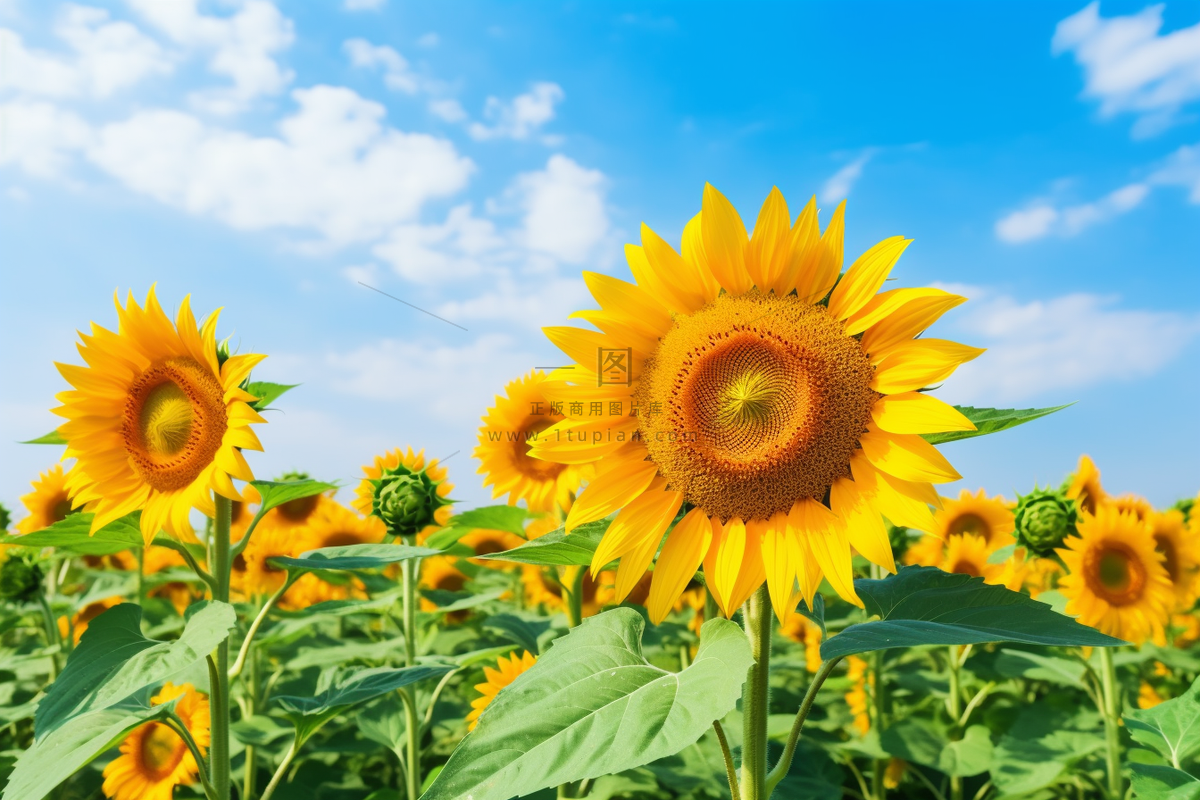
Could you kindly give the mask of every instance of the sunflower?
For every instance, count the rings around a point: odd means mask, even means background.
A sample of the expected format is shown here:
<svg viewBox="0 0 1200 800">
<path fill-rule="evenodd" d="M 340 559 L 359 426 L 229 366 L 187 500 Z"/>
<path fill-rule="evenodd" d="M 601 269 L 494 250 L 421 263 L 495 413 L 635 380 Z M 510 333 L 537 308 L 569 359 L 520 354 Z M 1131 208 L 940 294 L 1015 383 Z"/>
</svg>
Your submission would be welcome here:
<svg viewBox="0 0 1200 800">
<path fill-rule="evenodd" d="M 1094 515 L 1099 506 L 1108 500 L 1108 496 L 1101 484 L 1099 471 L 1089 456 L 1082 455 L 1075 473 L 1069 480 L 1066 490 L 1067 498 L 1075 500 L 1080 510 Z"/>
<path fill-rule="evenodd" d="M 806 667 L 809 672 L 814 673 L 818 671 L 822 662 L 820 654 L 820 646 L 822 642 L 821 630 L 816 624 L 799 614 L 792 614 L 781 627 L 781 632 L 792 641 L 805 645 Z"/>
<path fill-rule="evenodd" d="M 308 516 L 306 526 L 297 536 L 305 551 L 329 547 L 368 544 L 380 544 L 386 540 L 386 529 L 381 520 L 372 516 L 362 516 L 332 499 L 321 496 L 323 501 L 315 513 Z"/>
<path fill-rule="evenodd" d="M 70 633 L 76 646 L 91 621 L 109 609 L 123 603 L 123 597 L 115 596 L 91 602 L 75 613 L 69 620 L 66 616 L 58 616 L 57 623 L 60 635 L 64 640 Z"/>
<path fill-rule="evenodd" d="M 115 296 L 119 325 L 117 333 L 92 323 L 91 334 L 81 334 L 80 352 L 88 367 L 57 364 L 59 371 L 74 388 L 56 395 L 62 405 L 53 411 L 67 420 L 57 431 L 68 441 L 64 456 L 78 459 L 66 482 L 74 504 L 94 513 L 91 532 L 133 511 L 141 509 L 141 531 L 147 545 L 161 528 L 184 540 L 193 536 L 188 516 L 193 507 L 210 517 L 215 516 L 213 491 L 233 501 L 244 500 L 230 478 L 251 482 L 253 475 L 240 450 L 262 448 L 250 425 L 266 421 L 248 404 L 256 399 L 240 386 L 264 356 L 219 354 L 215 334 L 218 314 L 211 314 L 199 329 L 185 296 L 174 325 L 162 310 L 151 287 L 143 310 L 130 293 L 124 308 Z"/>
<path fill-rule="evenodd" d="M 248 598 L 273 594 L 283 585 L 287 577 L 287 571 L 269 564 L 267 560 L 273 557 L 296 557 L 308 549 L 302 536 L 297 536 L 295 530 L 278 527 L 263 527 L 259 525 L 243 552 L 234 559 L 233 572 L 237 574 L 241 593 Z"/>
<path fill-rule="evenodd" d="M 1109 499 L 1108 502 L 1121 511 L 1128 512 L 1134 514 L 1139 520 L 1144 521 L 1150 518 L 1154 513 L 1154 508 L 1145 498 L 1132 494 L 1125 494 L 1118 497 Z"/>
<path fill-rule="evenodd" d="M 594 571 L 618 557 L 617 600 L 628 594 L 643 576 L 683 503 L 693 507 L 670 534 L 659 560 L 649 601 L 651 619 L 661 621 L 702 562 L 710 590 L 727 617 L 765 581 L 778 617 L 789 614 L 795 582 L 809 603 L 823 576 L 846 600 L 861 605 L 852 582 L 851 549 L 894 571 L 884 515 L 895 524 L 927 531 L 934 527 L 929 505 L 938 503 L 933 485 L 961 477 L 920 434 L 975 428 L 963 414 L 919 389 L 941 381 L 983 351 L 940 339 L 915 337 L 963 298 L 934 288 L 898 289 L 876 294 L 909 241 L 895 236 L 871 248 L 841 276 L 844 207 L 840 206 L 822 235 L 813 198 L 793 226 L 782 193 L 772 189 L 750 237 L 730 202 L 706 185 L 701 212 L 684 230 L 682 256 L 644 225 L 641 246 L 625 249 L 636 283 L 585 271 L 584 278 L 602 310 L 577 313 L 602 332 L 566 327 L 545 328 L 548 337 L 576 363 L 552 373 L 542 386 L 549 399 L 566 402 L 567 417 L 540 436 L 530 452 L 548 462 L 593 465 L 596 475 L 569 511 L 567 530 L 619 511 L 595 553 Z M 596 416 L 619 405 L 622 416 Z"/>
<path fill-rule="evenodd" d="M 944 497 L 940 498 L 941 508 L 933 514 L 935 529 L 915 543 L 905 552 L 904 559 L 906 563 L 927 566 L 939 565 L 944 558 L 946 548 L 952 536 L 966 534 L 981 536 L 990 546 L 997 547 L 1013 543 L 1011 537 L 1015 525 L 1012 504 L 1001 497 L 988 498 L 983 488 L 974 494 L 964 488 L 957 500 Z"/>
<path fill-rule="evenodd" d="M 456 567 L 457 559 L 447 556 L 433 556 L 420 561 L 420 586 L 429 590 L 457 593 L 463 591 L 469 577 Z M 461 622 L 469 616 L 469 610 L 453 611 L 445 615 L 446 622 L 454 623 Z M 423 596 L 420 601 L 421 611 L 431 612 L 438 611 L 439 605 Z"/>
<path fill-rule="evenodd" d="M 261 498 L 254 486 L 245 486 L 243 492 L 244 500 L 234 501 L 231 505 L 231 525 L 230 529 L 231 541 L 236 543 L 241 541 L 258 510 L 253 505 L 260 503 Z"/>
<path fill-rule="evenodd" d="M 333 508 L 339 505 L 331 496 L 332 492 L 308 496 L 288 501 L 272 509 L 265 514 L 255 530 L 260 530 L 264 527 L 271 527 L 288 530 L 297 530 L 330 513 Z"/>
<path fill-rule="evenodd" d="M 1140 645 L 1148 638 L 1159 644 L 1165 644 L 1164 627 L 1175 601 L 1174 589 L 1147 523 L 1138 520 L 1136 516 L 1102 504 L 1094 515 L 1084 512 L 1077 526 L 1079 535 L 1065 539 L 1066 547 L 1056 550 L 1069 572 L 1058 581 L 1059 591 L 1069 599 L 1065 612 L 1077 616 L 1079 621 L 1109 635 Z"/>
<path fill-rule="evenodd" d="M 852 655 L 847 659 L 848 667 L 848 677 L 852 683 L 851 688 L 844 696 L 853 717 L 854 728 L 863 736 L 869 733 L 871 726 L 869 711 L 869 699 L 867 690 L 868 682 L 873 682 L 873 675 L 868 675 L 868 664 L 864 659 Z"/>
<path fill-rule="evenodd" d="M 439 465 L 437 459 L 426 460 L 423 450 L 415 453 L 410 446 L 405 452 L 398 448 L 376 457 L 372 465 L 363 466 L 364 477 L 359 486 L 352 504 L 356 510 L 365 515 L 371 515 L 373 511 L 374 486 L 371 481 L 380 479 L 385 470 L 392 470 L 401 465 L 415 472 L 423 472 L 435 483 L 437 496 L 441 498 L 447 498 L 455 486 L 446 481 L 448 473 L 445 467 Z M 421 545 L 429 535 L 447 525 L 452 515 L 452 511 L 450 505 L 441 505 L 434 513 L 434 523 L 427 526 L 417 534 L 417 543 Z"/>
<path fill-rule="evenodd" d="M 1179 649 L 1187 649 L 1200 640 L 1200 619 L 1194 613 L 1174 614 L 1171 621 L 1176 633 L 1173 640 L 1174 646 Z"/>
<path fill-rule="evenodd" d="M 29 514 L 17 523 L 17 531 L 22 534 L 27 534 L 47 527 L 66 518 L 72 512 L 73 507 L 67 488 L 67 476 L 60 465 L 56 465 L 39 475 L 39 479 L 31 483 L 33 491 L 19 498 Z"/>
<path fill-rule="evenodd" d="M 171 800 L 177 785 L 194 783 L 198 774 L 198 764 L 184 740 L 167 723 L 151 722 L 137 728 L 127 736 L 120 748 L 121 755 L 108 764 L 103 771 L 103 793 L 114 800 Z M 188 729 L 202 756 L 210 740 L 209 699 L 188 683 L 177 686 L 167 682 L 151 702 L 157 705 L 179 698 L 174 712 Z"/>
<path fill-rule="evenodd" d="M 486 682 L 476 685 L 475 688 L 482 696 L 472 701 L 471 705 L 473 709 L 467 717 L 470 730 L 474 730 L 480 717 L 486 708 L 494 699 L 499 692 L 536 663 L 537 657 L 524 650 L 521 656 L 513 654 L 508 657 L 499 656 L 496 668 L 484 667 Z"/>
<path fill-rule="evenodd" d="M 1149 682 L 1142 681 L 1140 685 L 1137 701 L 1138 708 L 1143 709 L 1147 709 L 1152 708 L 1162 703 L 1164 699 L 1154 688 Z"/>
<path fill-rule="evenodd" d="M 1190 611 L 1200 593 L 1200 542 L 1195 535 L 1189 533 L 1185 527 L 1182 513 L 1176 509 L 1160 513 L 1150 512 L 1149 521 L 1156 550 L 1163 556 L 1163 562 L 1174 589 L 1176 601 L 1174 611 Z"/>
<path fill-rule="evenodd" d="M 488 529 L 476 529 L 460 538 L 459 543 L 471 548 L 476 557 L 511 550 L 525 543 L 524 539 L 513 533 L 505 531 Z M 497 569 L 506 569 L 515 568 L 515 564 L 501 561 L 483 560 L 476 558 L 471 562 L 481 566 Z"/>
<path fill-rule="evenodd" d="M 550 577 L 544 568 L 536 565 L 522 565 L 522 581 L 526 604 L 532 607 L 540 606 L 552 611 L 565 609 L 566 600 L 562 585 L 572 586 L 578 570 L 585 568 L 578 566 L 564 568 L 561 580 Z M 595 577 L 585 571 L 581 579 L 581 617 L 586 618 L 597 614 L 603 606 L 597 597 L 602 593 L 601 586 L 603 582 L 610 580 L 611 571 L 604 571 Z"/>
<path fill-rule="evenodd" d="M 908 768 L 908 762 L 899 758 L 893 757 L 889 760 L 884 777 L 884 786 L 889 789 L 896 789 L 900 784 Z"/>
<path fill-rule="evenodd" d="M 949 537 L 942 561 L 937 565 L 945 572 L 969 575 L 973 577 L 994 578 L 1003 566 L 988 563 L 988 559 L 993 551 L 984 537 L 972 534 L 958 534 Z"/>
<path fill-rule="evenodd" d="M 320 603 L 335 600 L 341 600 L 353 597 L 361 599 L 366 596 L 362 582 L 356 578 L 351 578 L 345 583 L 332 583 L 313 573 L 305 573 L 297 579 L 279 601 L 280 608 L 287 610 L 301 610 Z"/>
<path fill-rule="evenodd" d="M 483 418 L 474 455 L 481 463 L 478 473 L 485 475 L 483 486 L 492 486 L 493 499 L 507 494 L 508 505 L 515 505 L 522 499 L 531 511 L 548 512 L 568 510 L 587 470 L 579 465 L 550 462 L 530 457 L 530 442 L 534 441 L 555 423 L 563 420 L 562 403 L 552 403 L 541 391 L 546 375 L 537 370 L 507 383 L 503 397 L 497 394 L 495 405 L 488 410 Z"/>
</svg>

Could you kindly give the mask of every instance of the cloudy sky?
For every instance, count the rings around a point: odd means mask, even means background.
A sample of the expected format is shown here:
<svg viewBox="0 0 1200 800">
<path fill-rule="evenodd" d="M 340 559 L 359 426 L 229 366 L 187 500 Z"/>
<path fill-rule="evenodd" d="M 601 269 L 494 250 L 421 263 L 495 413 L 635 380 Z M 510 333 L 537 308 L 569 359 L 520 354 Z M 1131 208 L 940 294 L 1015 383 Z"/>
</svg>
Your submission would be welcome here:
<svg viewBox="0 0 1200 800">
<path fill-rule="evenodd" d="M 903 285 L 955 285 L 972 299 L 939 323 L 940 335 L 990 349 L 946 384 L 941 396 L 972 405 L 1020 407 L 1078 403 L 1058 416 L 1003 435 L 946 447 L 969 487 L 1006 493 L 1062 478 L 1085 451 L 1098 460 L 1107 486 L 1165 504 L 1200 489 L 1200 9 L 1195 2 L 998 4 L 450 3 L 149 0 L 87 4 L 0 0 L 0 370 L 0 499 L 11 507 L 33 477 L 59 456 L 53 448 L 16 445 L 54 427 L 53 394 L 65 386 L 51 362 L 76 360 L 75 329 L 114 322 L 113 290 L 143 294 L 154 281 L 168 309 L 190 292 L 198 313 L 224 306 L 221 329 L 242 350 L 268 353 L 257 378 L 302 385 L 279 403 L 251 465 L 264 477 L 294 468 L 349 483 L 375 452 L 409 443 L 449 460 L 458 496 L 471 506 L 487 499 L 470 456 L 479 417 L 507 379 L 561 359 L 538 330 L 591 303 L 579 276 L 583 268 L 629 277 L 621 253 L 643 221 L 673 241 L 698 207 L 705 180 L 717 185 L 751 220 L 772 185 L 780 186 L 796 211 L 815 193 L 825 211 L 847 196 L 847 254 L 898 233 L 915 239 L 895 273 Z M 419 311 L 366 288 L 362 282 L 430 312 Z"/>
</svg>

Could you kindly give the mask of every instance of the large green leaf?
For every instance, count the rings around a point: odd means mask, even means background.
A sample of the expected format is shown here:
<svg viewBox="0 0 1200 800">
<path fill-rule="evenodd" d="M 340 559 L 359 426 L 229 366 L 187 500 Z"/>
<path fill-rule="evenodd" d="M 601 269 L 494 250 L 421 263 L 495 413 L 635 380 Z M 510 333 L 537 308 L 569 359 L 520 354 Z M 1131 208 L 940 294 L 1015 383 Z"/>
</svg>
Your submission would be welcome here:
<svg viewBox="0 0 1200 800">
<path fill-rule="evenodd" d="M 580 525 L 568 535 L 564 528 L 559 528 L 511 550 L 480 556 L 483 560 L 494 560 L 544 566 L 560 566 L 589 565 L 601 539 L 611 522 L 611 517 L 606 519 Z"/>
<path fill-rule="evenodd" d="M 1132 763 L 1131 768 L 1131 779 L 1134 796 L 1143 800 L 1200 800 L 1200 781 L 1187 772 L 1167 766 Z"/>
<path fill-rule="evenodd" d="M 992 763 L 993 748 L 987 728 L 981 725 L 972 725 L 964 731 L 961 740 L 951 741 L 944 728 L 930 721 L 911 716 L 887 728 L 880 737 L 880 744 L 888 754 L 910 762 L 930 767 L 951 776 L 969 777 L 986 771 Z"/>
<path fill-rule="evenodd" d="M 202 660 L 222 642 L 237 622 L 232 606 L 212 601 L 193 615 L 177 640 L 161 642 L 145 638 L 139 629 L 143 610 L 136 604 L 124 603 L 106 611 L 92 620 L 58 679 L 49 687 L 36 712 L 35 731 L 39 741 L 72 717 L 114 705 L 143 688 L 157 684 Z"/>
<path fill-rule="evenodd" d="M 461 537 L 474 530 L 481 529 L 498 530 L 513 533 L 525 538 L 524 525 L 529 512 L 522 508 L 505 505 L 478 508 L 452 516 L 446 528 L 432 535 L 427 542 L 428 546 L 443 550 L 458 541 Z"/>
<path fill-rule="evenodd" d="M 131 704 L 95 711 L 73 718 L 33 745 L 20 756 L 2 795 L 3 800 L 41 800 L 68 778 L 122 739 L 129 731 L 148 721 L 164 718 L 174 708 L 176 700 L 165 704 L 147 708 Z"/>
<path fill-rule="evenodd" d="M 67 441 L 56 429 L 37 438 L 21 442 L 21 444 L 60 445 L 66 445 Z"/>
<path fill-rule="evenodd" d="M 105 525 L 93 535 L 89 535 L 93 514 L 87 512 L 73 513 L 45 528 L 28 534 L 0 536 L 0 545 L 14 545 L 39 548 L 54 547 L 66 553 L 82 555 L 107 555 L 143 546 L 143 539 L 140 530 L 140 512 L 134 512 Z"/>
<path fill-rule="evenodd" d="M 308 479 L 278 482 L 270 481 L 254 481 L 250 483 L 259 493 L 261 497 L 261 503 L 255 518 L 259 518 L 272 509 L 287 502 L 300 499 L 336 489 L 335 484 Z"/>
<path fill-rule="evenodd" d="M 1099 733 L 1100 719 L 1095 710 L 1077 711 L 1075 699 L 1067 693 L 1057 693 L 1066 696 L 1066 702 L 1056 704 L 1050 699 L 1024 706 L 1008 731 L 995 745 L 990 771 L 992 781 L 1004 797 L 1024 796 L 1048 787 L 1068 775 L 1070 767 L 1104 748 L 1104 737 Z"/>
<path fill-rule="evenodd" d="M 1200 678 L 1198 678 L 1185 693 L 1151 708 L 1132 710 L 1124 719 L 1132 737 L 1139 742 L 1158 751 L 1176 767 L 1200 749 Z"/>
<path fill-rule="evenodd" d="M 1083 678 L 1087 667 L 1081 662 L 1019 650 L 1004 649 L 996 660 L 995 669 L 1004 677 L 1017 677 L 1033 680 L 1039 680 L 1080 689 L 1085 689 Z"/>
<path fill-rule="evenodd" d="M 306 552 L 298 557 L 273 557 L 267 560 L 270 564 L 283 569 L 306 571 L 340 571 L 379 570 L 391 564 L 410 559 L 438 555 L 441 551 L 428 548 L 396 544 L 358 544 L 322 548 Z"/>
<path fill-rule="evenodd" d="M 539 638 L 550 629 L 552 624 L 550 620 L 531 616 L 527 617 L 509 613 L 490 615 L 482 623 L 483 627 L 495 630 L 521 646 L 530 653 L 537 655 L 540 651 Z"/>
<path fill-rule="evenodd" d="M 1055 612 L 1047 605 L 1001 586 L 985 584 L 981 578 L 944 572 L 934 567 L 909 566 L 882 580 L 857 579 L 855 587 L 869 614 L 878 615 L 880 620 L 851 625 L 821 644 L 821 657 L 825 659 L 896 647 L 1004 642 L 1065 646 L 1116 646 L 1124 643 Z"/>
<path fill-rule="evenodd" d="M 256 411 L 263 411 L 273 402 L 289 390 L 296 388 L 299 384 L 290 385 L 268 382 L 250 382 L 245 389 L 257 398 L 251 405 Z"/>
<path fill-rule="evenodd" d="M 461 742 L 423 800 L 503 800 L 567 782 L 621 772 L 676 753 L 695 742 L 737 704 L 746 671 L 753 662 L 746 637 L 737 624 L 717 618 L 703 624 L 700 646 L 693 663 L 680 673 L 668 672 L 649 663 L 642 654 L 643 617 L 632 609 L 618 608 L 588 619 L 551 647 L 535 665 L 497 695 L 480 719 L 478 727 Z"/>
<path fill-rule="evenodd" d="M 1073 404 L 1067 404 L 1055 407 L 1036 409 L 1008 409 L 978 408 L 966 406 L 954 406 L 957 410 L 964 414 L 977 428 L 973 431 L 956 431 L 921 435 L 925 440 L 935 445 L 999 432 L 1051 414 L 1066 408 Z"/>
</svg>

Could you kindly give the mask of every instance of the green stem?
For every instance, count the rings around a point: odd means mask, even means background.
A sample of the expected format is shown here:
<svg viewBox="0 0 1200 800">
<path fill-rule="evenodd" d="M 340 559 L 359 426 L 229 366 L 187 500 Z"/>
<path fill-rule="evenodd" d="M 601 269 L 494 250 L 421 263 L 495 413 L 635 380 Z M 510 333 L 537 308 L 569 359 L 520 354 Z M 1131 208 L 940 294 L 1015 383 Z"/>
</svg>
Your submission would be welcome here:
<svg viewBox="0 0 1200 800">
<path fill-rule="evenodd" d="M 713 725 L 722 754 L 731 795 L 731 800 L 741 800 L 736 767 L 731 750 L 722 726 L 719 720 L 714 720 Z"/>
<path fill-rule="evenodd" d="M 779 761 L 769 774 L 766 783 L 766 793 L 768 798 L 781 780 L 788 774 L 805 720 L 809 714 L 821 687 L 841 659 L 838 657 L 822 662 L 808 689 L 794 720 L 784 751 Z"/>
<path fill-rule="evenodd" d="M 404 703 L 406 714 L 407 739 L 405 776 L 407 796 L 408 800 L 418 800 L 421 783 L 419 773 L 420 769 L 420 760 L 419 743 L 421 727 L 416 705 L 416 700 L 407 687 L 399 690 L 400 695 Z"/>
<path fill-rule="evenodd" d="M 1123 796 L 1123 780 L 1121 774 L 1120 729 L 1120 708 L 1115 668 L 1111 648 L 1104 647 L 1099 648 L 1102 668 L 1101 672 L 1104 706 L 1101 710 L 1105 721 L 1108 792 L 1111 800 L 1120 800 Z"/>
<path fill-rule="evenodd" d="M 767 762 L 767 725 L 769 710 L 769 672 L 771 648 L 772 610 L 767 588 L 764 583 L 749 599 L 743 607 L 744 624 L 755 663 L 749 668 L 743 691 L 743 754 L 741 772 L 741 800 L 766 800 L 769 795 L 766 788 Z"/>
<path fill-rule="evenodd" d="M 398 691 L 405 705 L 407 725 L 406 735 L 407 741 L 404 773 L 408 800 L 417 800 L 421 786 L 420 763 L 420 741 L 422 728 L 416 702 L 415 692 L 411 693 L 407 687 Z M 402 578 L 403 626 L 406 666 L 415 666 L 417 629 L 416 617 L 418 570 L 419 558 L 402 561 Z M 404 542 L 415 546 L 415 537 L 410 537 L 414 540 Z"/>
<path fill-rule="evenodd" d="M 210 772 L 217 800 L 231 800 L 229 657 L 229 638 L 218 644 L 215 663 L 209 663 L 212 680 L 210 709 L 211 713 Z M 231 501 L 217 493 L 215 497 L 215 515 L 211 544 L 216 585 L 213 591 L 214 601 L 228 603 L 232 560 L 230 545 Z"/>
<path fill-rule="evenodd" d="M 873 681 L 872 694 L 874 718 L 872 722 L 878 736 L 882 737 L 885 728 L 887 703 L 885 673 L 885 664 L 886 650 L 878 650 L 873 653 L 872 662 L 872 673 Z M 887 789 L 885 782 L 886 770 L 888 763 L 887 759 L 877 759 L 873 762 L 872 775 L 872 797 L 876 800 L 885 800 Z"/>
<path fill-rule="evenodd" d="M 246 659 L 257 632 L 270 610 L 278 600 L 290 587 L 300 574 L 289 571 L 286 579 L 277 591 L 270 597 L 259 611 L 247 632 L 234 664 L 229 670 L 229 678 L 237 677 L 244 667 Z"/>
<path fill-rule="evenodd" d="M 139 606 L 145 606 L 145 546 L 136 548 L 137 552 L 138 569 L 137 582 L 137 602 Z"/>
<path fill-rule="evenodd" d="M 57 647 L 57 652 L 50 654 L 50 680 L 51 684 L 56 679 L 60 671 L 59 662 L 62 652 L 62 643 L 57 623 L 45 594 L 39 590 L 38 597 L 39 605 L 43 615 L 46 631 L 47 646 L 52 648 Z"/>
<path fill-rule="evenodd" d="M 243 787 L 240 800 L 252 800 L 256 788 L 257 766 L 257 748 L 252 745 L 247 745 L 245 749 Z M 257 654 L 252 648 L 249 654 L 249 668 L 246 688 L 245 692 L 247 700 L 247 716 L 253 716 L 257 710 L 259 686 L 259 675 Z"/>
<path fill-rule="evenodd" d="M 962 716 L 962 701 L 961 697 L 959 647 L 952 644 L 949 648 L 949 686 L 948 709 L 952 725 L 957 726 Z M 963 800 L 963 791 L 962 776 L 952 775 L 950 779 L 950 792 L 951 800 Z M 957 740 L 960 735 L 956 732 L 952 732 L 951 741 Z"/>
<path fill-rule="evenodd" d="M 577 566 L 571 581 L 571 586 L 567 590 L 568 598 L 567 609 L 568 624 L 570 628 L 577 627 L 582 621 L 582 589 L 584 577 L 588 568 L 584 566 Z"/>
<path fill-rule="evenodd" d="M 298 736 L 293 741 L 280 764 L 273 775 L 271 780 L 264 791 L 261 800 L 269 800 L 291 763 L 294 759 L 299 749 Z"/>
<path fill-rule="evenodd" d="M 214 789 L 208 778 L 203 757 L 188 728 L 176 714 L 171 713 L 166 722 L 185 743 L 196 762 L 198 775 L 206 797 L 210 799 L 214 797 Z"/>
</svg>

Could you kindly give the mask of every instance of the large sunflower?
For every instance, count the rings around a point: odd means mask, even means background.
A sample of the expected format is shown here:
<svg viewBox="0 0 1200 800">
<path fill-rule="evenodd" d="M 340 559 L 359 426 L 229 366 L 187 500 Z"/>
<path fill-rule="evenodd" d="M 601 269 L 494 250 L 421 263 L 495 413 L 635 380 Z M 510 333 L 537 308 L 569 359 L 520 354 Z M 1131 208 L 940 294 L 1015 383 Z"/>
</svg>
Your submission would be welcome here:
<svg viewBox="0 0 1200 800">
<path fill-rule="evenodd" d="M 221 356 L 216 341 L 217 313 L 211 314 L 199 329 L 185 296 L 174 325 L 162 310 L 151 287 L 144 310 L 130 294 L 124 307 L 116 300 L 119 325 L 116 333 L 93 323 L 90 335 L 81 333 L 79 350 L 87 366 L 57 364 L 59 371 L 74 388 L 56 395 L 62 405 L 53 411 L 68 420 L 57 431 L 68 441 L 64 457 L 76 457 L 77 463 L 66 479 L 73 503 L 94 514 L 91 531 L 140 508 L 142 534 L 147 545 L 161 528 L 180 538 L 192 537 L 188 516 L 192 507 L 211 517 L 215 515 L 213 491 L 233 501 L 244 499 L 230 479 L 251 481 L 254 477 L 240 450 L 262 448 L 250 425 L 266 421 L 248 404 L 256 399 L 240 386 L 263 355 Z"/>
<path fill-rule="evenodd" d="M 370 481 L 379 479 L 385 470 L 392 470 L 401 464 L 414 472 L 423 471 L 436 485 L 437 497 L 447 498 L 455 486 L 446 480 L 448 473 L 445 467 L 438 464 L 438 459 L 426 459 L 423 450 L 415 452 L 409 447 L 405 450 L 396 448 L 380 456 L 376 456 L 372 465 L 363 466 L 364 477 L 359 486 L 352 504 L 354 508 L 364 515 L 371 515 L 373 508 L 374 487 Z M 453 513 L 450 505 L 441 505 L 434 513 L 434 523 L 427 526 L 417 534 L 417 543 L 421 544 L 430 535 L 446 525 L 449 521 Z"/>
<path fill-rule="evenodd" d="M 529 455 L 531 444 L 550 427 L 564 418 L 561 402 L 553 403 L 541 391 L 546 375 L 539 371 L 532 371 L 527 375 L 510 381 L 483 418 L 474 455 L 481 463 L 478 473 L 485 475 L 484 486 L 492 486 L 494 499 L 506 494 L 508 505 L 515 505 L 522 499 L 531 511 L 549 512 L 569 509 L 587 470 L 579 465 L 556 463 L 534 458 Z"/>
<path fill-rule="evenodd" d="M 1165 644 L 1164 627 L 1175 602 L 1174 590 L 1148 525 L 1131 513 L 1122 512 L 1108 505 L 1101 505 L 1094 514 L 1083 513 L 1077 526 L 1079 535 L 1065 539 L 1065 547 L 1056 550 L 1069 571 L 1058 580 L 1058 590 L 1069 599 L 1065 613 L 1078 616 L 1078 621 L 1109 635 L 1140 645 L 1149 638 L 1159 644 Z"/>
<path fill-rule="evenodd" d="M 944 559 L 946 549 L 952 537 L 964 534 L 982 537 L 989 546 L 994 548 L 1013 543 L 1011 536 L 1015 526 L 1012 504 L 1000 496 L 988 498 L 983 488 L 974 494 L 964 488 L 957 499 L 941 497 L 941 508 L 934 513 L 935 528 L 908 549 L 903 556 L 906 563 L 928 566 L 937 565 Z"/>
<path fill-rule="evenodd" d="M 495 698 L 499 692 L 536 663 L 537 657 L 526 651 L 519 656 L 515 654 L 499 657 L 496 668 L 484 667 L 486 681 L 474 687 L 482 695 L 470 703 L 473 709 L 467 717 L 470 730 L 474 730 L 480 717 L 486 708 Z"/>
<path fill-rule="evenodd" d="M 1066 489 L 1066 497 L 1075 500 L 1080 510 L 1089 513 L 1094 514 L 1099 506 L 1108 500 L 1108 496 L 1101 484 L 1100 472 L 1090 457 L 1086 454 L 1081 456 L 1076 472 L 1070 477 Z"/>
<path fill-rule="evenodd" d="M 983 351 L 938 338 L 914 338 L 963 298 L 935 288 L 897 289 L 877 294 L 909 240 L 894 236 L 869 249 L 838 279 L 842 264 L 843 206 L 821 234 L 814 198 L 793 225 L 781 192 L 772 189 L 750 237 L 732 204 L 711 186 L 705 186 L 701 213 L 684 229 L 682 256 L 649 228 L 642 227 L 642 245 L 625 248 L 635 284 L 587 271 L 583 276 L 602 309 L 580 314 L 601 332 L 570 327 L 546 328 L 547 335 L 575 364 L 552 373 L 543 386 L 549 399 L 566 401 L 567 419 L 548 429 L 531 449 L 535 456 L 554 463 L 591 464 L 597 473 L 568 514 L 567 530 L 619 510 L 595 554 L 593 570 L 618 557 L 617 600 L 631 592 L 653 560 L 663 535 L 686 502 L 691 509 L 669 535 L 656 568 L 649 604 L 652 620 L 661 621 L 702 562 L 710 590 L 727 616 L 766 580 L 776 612 L 782 619 L 793 606 L 795 585 L 809 602 L 823 576 L 848 601 L 859 603 L 852 581 L 851 548 L 873 562 L 894 569 L 884 516 L 896 524 L 927 531 L 934 525 L 928 505 L 938 503 L 932 484 L 957 480 L 960 475 L 920 434 L 974 428 L 958 410 L 918 390 L 940 382 Z"/>
<path fill-rule="evenodd" d="M 17 531 L 22 534 L 27 534 L 47 527 L 66 518 L 73 510 L 72 504 L 67 487 L 67 476 L 60 465 L 55 465 L 45 472 L 39 474 L 39 479 L 31 483 L 33 491 L 19 498 L 29 514 L 17 523 Z"/>
<path fill-rule="evenodd" d="M 1155 548 L 1163 556 L 1163 564 L 1172 583 L 1176 599 L 1174 611 L 1190 611 L 1200 593 L 1200 539 L 1187 531 L 1181 511 L 1169 510 L 1161 513 L 1150 512 L 1149 520 Z"/>
<path fill-rule="evenodd" d="M 171 800 L 177 785 L 194 783 L 198 774 L 198 764 L 184 740 L 167 723 L 151 722 L 137 728 L 127 736 L 120 748 L 121 755 L 108 764 L 103 771 L 103 793 L 114 800 Z M 196 691 L 191 684 L 174 685 L 168 682 L 152 700 L 155 706 L 179 698 L 174 711 L 190 733 L 202 755 L 210 740 L 210 717 L 207 697 Z"/>
</svg>

